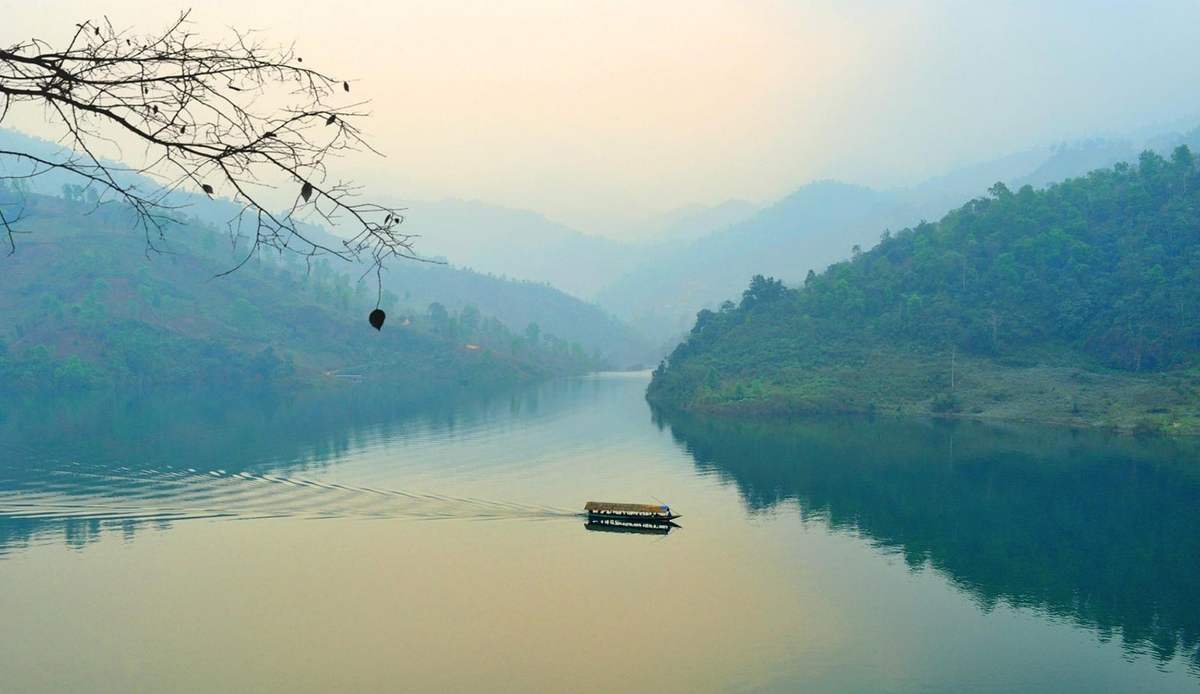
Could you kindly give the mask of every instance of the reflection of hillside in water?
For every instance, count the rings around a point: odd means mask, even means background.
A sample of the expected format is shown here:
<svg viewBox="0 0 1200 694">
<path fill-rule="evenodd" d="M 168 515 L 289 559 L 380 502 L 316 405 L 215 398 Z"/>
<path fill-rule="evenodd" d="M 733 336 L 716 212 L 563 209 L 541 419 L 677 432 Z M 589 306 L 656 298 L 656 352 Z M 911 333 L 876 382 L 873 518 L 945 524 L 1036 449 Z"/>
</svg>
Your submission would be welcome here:
<svg viewBox="0 0 1200 694">
<path fill-rule="evenodd" d="M 802 517 L 818 519 L 834 529 L 857 533 L 884 549 L 899 551 L 914 569 L 929 565 L 979 600 L 985 611 L 1000 603 L 1041 610 L 1097 631 L 1104 640 L 1117 633 L 1129 651 L 1149 650 L 1162 662 L 1181 653 L 1200 668 L 1200 474 L 1194 441 L 1141 440 L 1073 430 L 957 424 L 938 424 L 850 419 L 790 423 L 733 422 L 658 411 L 655 421 L 669 425 L 675 439 L 691 453 L 699 470 L 716 473 L 736 485 L 749 511 L 760 511 L 794 501 Z"/>
<path fill-rule="evenodd" d="M 167 394 L 124 400 L 100 397 L 10 400 L 0 412 L 0 558 L 17 549 L 61 540 L 69 547 L 82 548 L 108 531 L 121 533 L 128 539 L 148 527 L 166 528 L 179 519 L 218 516 L 254 517 L 277 515 L 381 515 L 400 507 L 433 516 L 449 512 L 446 499 L 312 482 L 329 463 L 354 450 L 402 437 L 446 438 L 490 420 L 531 416 L 570 382 L 483 395 L 477 392 L 440 400 L 402 401 L 395 393 L 356 388 L 293 395 Z M 502 504 L 470 509 L 480 514 L 504 512 Z"/>
</svg>

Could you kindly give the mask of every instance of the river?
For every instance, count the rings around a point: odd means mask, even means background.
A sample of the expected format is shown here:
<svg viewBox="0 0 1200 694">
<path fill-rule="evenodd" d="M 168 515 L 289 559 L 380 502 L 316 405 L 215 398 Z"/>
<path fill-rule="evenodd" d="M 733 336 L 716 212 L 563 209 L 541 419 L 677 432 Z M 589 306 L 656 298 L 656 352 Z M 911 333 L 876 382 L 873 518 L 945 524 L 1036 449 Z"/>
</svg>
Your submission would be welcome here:
<svg viewBox="0 0 1200 694">
<path fill-rule="evenodd" d="M 356 388 L 294 396 L 166 395 L 138 399 L 4 400 L 0 417 L 0 692 L 616 691 L 997 692 L 1196 691 L 1200 684 L 1200 470 L 1194 442 L 1024 426 L 849 418 L 749 423 L 652 411 L 643 398 L 646 374 L 609 374 L 547 383 L 514 391 L 409 403 Z M 664 535 L 589 531 L 577 511 L 592 500 L 671 503 L 681 526 Z"/>
</svg>

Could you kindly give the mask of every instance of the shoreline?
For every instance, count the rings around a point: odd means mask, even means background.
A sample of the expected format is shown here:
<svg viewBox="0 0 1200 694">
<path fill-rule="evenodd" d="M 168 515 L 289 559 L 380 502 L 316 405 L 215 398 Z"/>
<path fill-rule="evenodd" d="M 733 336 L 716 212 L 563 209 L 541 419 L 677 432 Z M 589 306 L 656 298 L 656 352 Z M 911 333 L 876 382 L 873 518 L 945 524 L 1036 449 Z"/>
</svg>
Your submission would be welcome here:
<svg viewBox="0 0 1200 694">
<path fill-rule="evenodd" d="M 1193 369 L 1146 374 L 1043 364 L 1015 368 L 984 359 L 963 359 L 953 390 L 939 362 L 908 357 L 883 361 L 876 356 L 869 365 L 823 367 L 772 379 L 736 377 L 722 381 L 718 388 L 699 386 L 690 393 L 677 393 L 691 398 L 672 397 L 663 384 L 651 384 L 646 397 L 652 404 L 690 412 L 736 417 L 760 416 L 775 417 L 848 414 L 1035 424 L 1116 432 L 1135 435 L 1200 436 L 1200 373 Z"/>
</svg>

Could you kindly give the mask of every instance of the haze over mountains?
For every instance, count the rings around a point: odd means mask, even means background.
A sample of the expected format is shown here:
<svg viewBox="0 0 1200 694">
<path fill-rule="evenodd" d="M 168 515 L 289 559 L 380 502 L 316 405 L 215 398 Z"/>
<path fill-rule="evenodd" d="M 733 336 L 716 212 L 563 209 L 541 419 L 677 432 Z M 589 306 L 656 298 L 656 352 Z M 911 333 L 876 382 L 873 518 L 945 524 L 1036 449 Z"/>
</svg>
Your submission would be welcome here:
<svg viewBox="0 0 1200 694">
<path fill-rule="evenodd" d="M 588 235 L 529 210 L 519 210 L 482 202 L 448 199 L 437 201 L 406 201 L 406 225 L 420 237 L 417 241 L 419 252 L 426 257 L 444 258 L 453 265 L 524 280 L 547 282 L 580 298 L 590 298 L 619 272 L 628 259 L 628 250 L 624 244 L 604 237 Z"/>
<path fill-rule="evenodd" d="M 680 208 L 651 219 L 635 230 L 614 230 L 612 237 L 586 234 L 534 212 L 471 200 L 408 201 L 406 225 L 418 236 L 418 249 L 425 257 L 443 259 L 448 265 L 394 264 L 385 275 L 385 288 L 412 307 L 440 303 L 455 312 L 471 305 L 519 332 L 530 323 L 621 366 L 652 363 L 669 351 L 689 329 L 698 311 L 738 297 L 752 275 L 776 276 L 793 285 L 808 273 L 850 256 L 853 248 L 870 249 L 885 229 L 897 229 L 940 216 L 1002 180 L 1015 190 L 1025 183 L 1038 187 L 1123 160 L 1133 160 L 1144 146 L 1167 154 L 1176 144 L 1200 145 L 1200 128 L 1186 133 L 1152 130 L 1135 136 L 1087 139 L 1050 148 L 1035 148 L 958 169 L 908 188 L 881 190 L 839 181 L 815 181 L 764 206 L 741 199 Z M 188 204 L 188 214 L 207 224 L 221 224 L 237 209 L 232 203 L 179 192 L 174 201 Z M 0 131 L 0 144 L 48 154 L 56 145 L 9 131 Z M 35 180 L 38 192 L 56 194 L 68 178 L 52 172 Z"/>
<path fill-rule="evenodd" d="M 523 285 L 434 265 L 420 276 L 420 294 L 384 294 L 383 306 L 392 316 L 380 334 L 367 327 L 365 317 L 374 305 L 375 291 L 324 258 L 307 267 L 295 257 L 259 257 L 228 276 L 216 278 L 246 251 L 231 247 L 221 230 L 198 223 L 172 225 L 157 243 L 158 252 L 147 252 L 143 237 L 128 231 L 128 210 L 115 203 L 96 204 L 73 194 L 63 198 L 21 193 L 29 236 L 22 239 L 15 253 L 0 260 L 0 390 L 35 391 L 180 387 L 287 387 L 331 382 L 341 375 L 392 386 L 407 394 L 468 386 L 489 386 L 611 367 L 611 350 L 624 348 L 622 326 L 589 305 L 541 285 Z M 512 325 L 466 301 L 453 284 L 473 281 L 476 295 L 504 296 L 500 311 L 511 319 L 516 310 L 543 320 L 558 333 L 529 322 Z M 598 338 L 583 343 L 567 337 L 578 322 Z M 12 204 L 18 194 L 0 185 L 0 204 Z"/>
<path fill-rule="evenodd" d="M 634 232 L 643 241 L 623 240 L 584 233 L 533 211 L 516 209 L 478 201 L 444 199 L 435 201 L 409 201 L 406 222 L 414 233 L 421 234 L 417 245 L 424 256 L 446 259 L 457 266 L 523 280 L 545 282 L 583 299 L 592 299 L 641 258 L 659 252 L 664 244 L 687 243 L 730 227 L 752 215 L 759 208 L 749 201 L 731 200 L 715 205 L 692 205 L 674 210 L 648 221 Z"/>
<path fill-rule="evenodd" d="M 123 204 L 102 199 L 69 176 L 52 173 L 31 179 L 0 180 L 0 205 L 20 222 L 14 250 L 0 261 L 0 390 L 32 391 L 180 387 L 286 387 L 315 384 L 345 374 L 400 387 L 406 394 L 468 385 L 481 386 L 648 363 L 657 354 L 642 337 L 601 309 L 543 283 L 517 282 L 440 264 L 407 262 L 388 266 L 381 294 L 358 267 L 318 257 L 309 267 L 296 256 L 260 253 L 231 275 L 217 278 L 245 258 L 247 238 L 231 235 L 223 223 L 236 213 L 236 204 L 181 192 L 170 195 L 170 204 L 185 204 L 151 250 Z M 54 157 L 55 145 L 0 130 L 1 145 Z M 364 319 L 378 299 L 391 316 L 382 334 L 371 330 Z M 312 226 L 303 230 L 308 238 L 333 248 L 339 240 Z"/>
<path fill-rule="evenodd" d="M 655 344 L 668 347 L 688 330 L 698 309 L 715 307 L 724 300 L 736 298 L 753 274 L 774 275 L 792 284 L 834 262 L 849 257 L 855 245 L 864 250 L 874 246 L 882 232 L 937 218 L 1001 180 L 1014 189 L 1026 184 L 1039 187 L 1121 161 L 1133 161 L 1144 147 L 1167 155 L 1177 144 L 1200 145 L 1200 131 L 1148 130 L 1123 136 L 1084 139 L 1047 148 L 1033 148 L 957 169 L 910 187 L 884 190 L 833 180 L 811 182 L 764 206 L 741 200 L 682 208 L 651 221 L 637 230 L 639 242 L 628 241 L 629 233 L 614 233 L 612 238 L 586 234 L 533 212 L 457 200 L 411 203 L 408 222 L 414 232 L 422 234 L 421 249 L 457 265 L 530 281 L 547 282 L 582 299 L 593 301 L 630 324 Z"/>
</svg>

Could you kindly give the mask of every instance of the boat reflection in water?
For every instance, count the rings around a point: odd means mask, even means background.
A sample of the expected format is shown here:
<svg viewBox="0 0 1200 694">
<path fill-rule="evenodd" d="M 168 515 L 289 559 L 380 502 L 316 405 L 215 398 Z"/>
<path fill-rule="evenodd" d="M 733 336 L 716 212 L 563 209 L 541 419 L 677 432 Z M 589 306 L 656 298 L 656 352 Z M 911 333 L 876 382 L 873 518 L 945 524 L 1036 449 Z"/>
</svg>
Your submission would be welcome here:
<svg viewBox="0 0 1200 694">
<path fill-rule="evenodd" d="M 672 521 L 643 521 L 612 519 L 602 519 L 590 518 L 585 524 L 585 528 L 590 531 L 658 535 L 668 535 L 672 529 L 681 528 Z"/>
</svg>

